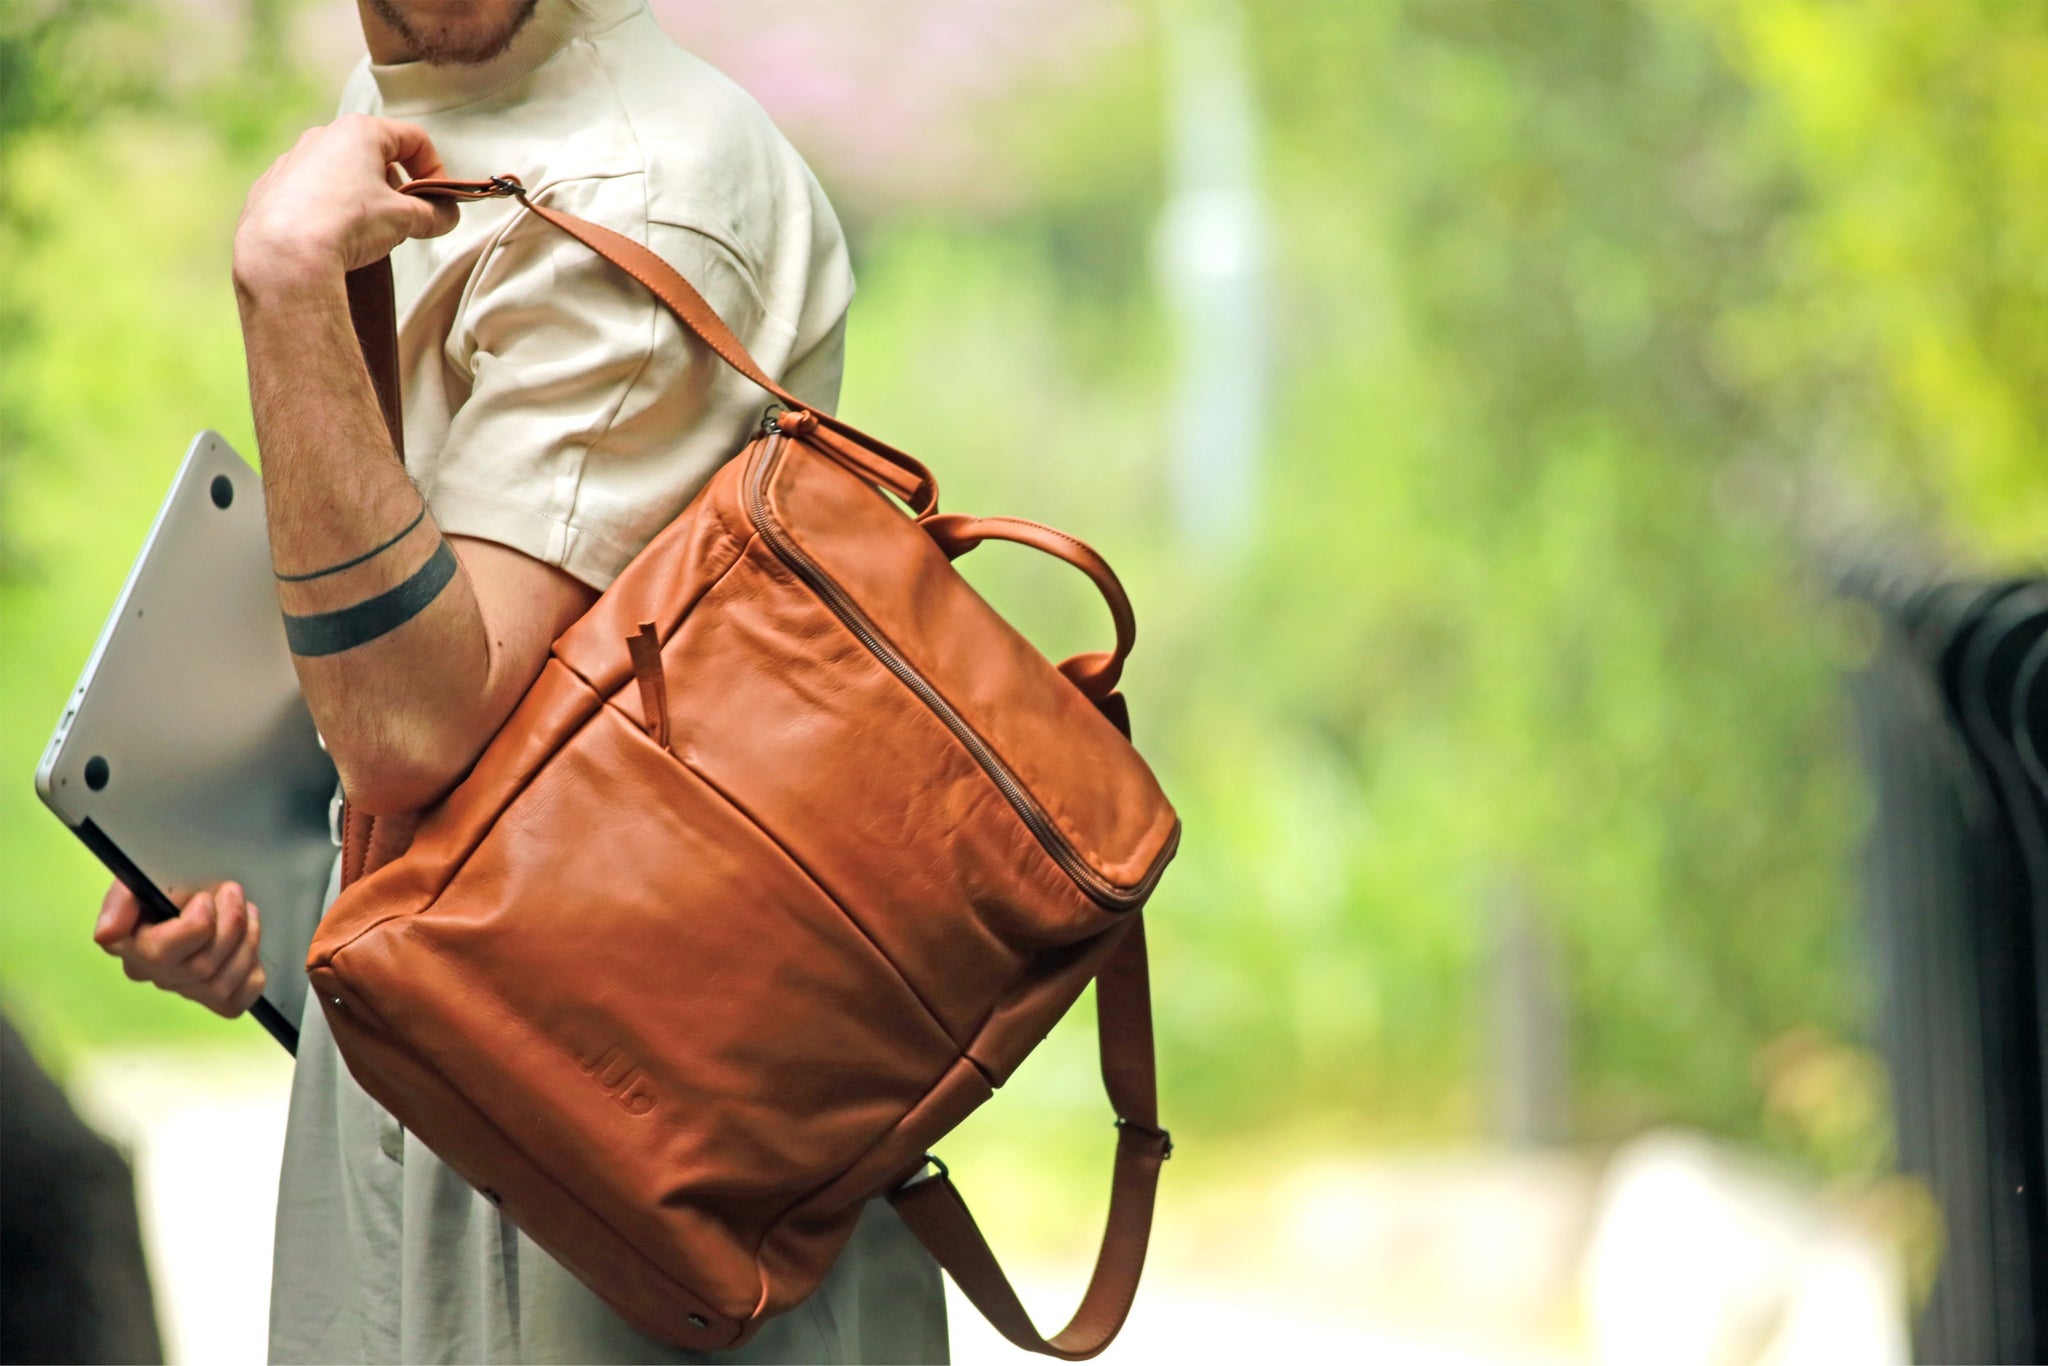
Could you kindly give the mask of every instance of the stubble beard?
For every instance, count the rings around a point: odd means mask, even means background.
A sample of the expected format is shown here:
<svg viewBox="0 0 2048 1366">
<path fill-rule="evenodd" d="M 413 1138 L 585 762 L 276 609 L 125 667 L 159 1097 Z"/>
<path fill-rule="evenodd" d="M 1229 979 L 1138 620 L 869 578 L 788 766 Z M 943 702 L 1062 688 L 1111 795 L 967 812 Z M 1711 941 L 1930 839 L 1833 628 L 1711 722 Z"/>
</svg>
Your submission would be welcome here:
<svg viewBox="0 0 2048 1366">
<path fill-rule="evenodd" d="M 525 0 L 505 23 L 487 32 L 476 32 L 466 26 L 452 27 L 441 25 L 426 27 L 417 24 L 392 0 L 368 0 L 370 7 L 403 41 L 415 58 L 429 65 L 481 65 L 502 54 L 533 15 L 538 0 Z"/>
</svg>

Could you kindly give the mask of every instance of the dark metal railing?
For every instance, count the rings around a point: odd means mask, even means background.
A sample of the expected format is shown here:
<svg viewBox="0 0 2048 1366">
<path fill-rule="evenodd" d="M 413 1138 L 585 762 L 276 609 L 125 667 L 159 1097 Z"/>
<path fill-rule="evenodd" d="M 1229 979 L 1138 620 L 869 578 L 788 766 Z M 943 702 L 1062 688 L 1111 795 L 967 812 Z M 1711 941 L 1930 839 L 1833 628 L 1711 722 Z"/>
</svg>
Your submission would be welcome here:
<svg viewBox="0 0 2048 1366">
<path fill-rule="evenodd" d="M 1879 973 L 1879 1042 L 1891 1071 L 1900 1168 L 1926 1183 L 1944 1216 L 1940 1268 L 1913 1330 L 1920 1361 L 2030 1362 L 2048 1351 L 2048 1029 L 2048 756 L 2048 580 L 2036 577 L 1970 581 L 1920 574 L 1889 560 L 1866 562 L 1844 576 L 1845 593 L 1871 607 L 1880 625 L 1874 656 L 1852 681 L 1857 729 L 1874 796 L 1872 827 L 1865 851 L 1864 894 Z"/>
</svg>

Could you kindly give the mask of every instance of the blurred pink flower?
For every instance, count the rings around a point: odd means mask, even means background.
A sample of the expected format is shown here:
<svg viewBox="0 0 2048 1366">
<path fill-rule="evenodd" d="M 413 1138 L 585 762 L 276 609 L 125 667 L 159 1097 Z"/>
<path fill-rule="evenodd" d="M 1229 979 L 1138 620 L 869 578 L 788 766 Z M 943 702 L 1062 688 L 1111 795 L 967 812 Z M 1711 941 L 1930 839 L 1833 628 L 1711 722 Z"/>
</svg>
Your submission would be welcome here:
<svg viewBox="0 0 2048 1366">
<path fill-rule="evenodd" d="M 650 0 L 658 20 L 671 37 L 716 66 L 757 97 L 835 195 L 870 207 L 911 201 L 997 205 L 1009 201 L 1019 167 L 1008 141 L 993 134 L 983 111 L 1038 86 L 1040 98 L 1057 98 L 1060 87 L 1092 73 L 1097 59 L 1134 40 L 1141 25 L 1132 0 L 717 0 Z"/>
</svg>

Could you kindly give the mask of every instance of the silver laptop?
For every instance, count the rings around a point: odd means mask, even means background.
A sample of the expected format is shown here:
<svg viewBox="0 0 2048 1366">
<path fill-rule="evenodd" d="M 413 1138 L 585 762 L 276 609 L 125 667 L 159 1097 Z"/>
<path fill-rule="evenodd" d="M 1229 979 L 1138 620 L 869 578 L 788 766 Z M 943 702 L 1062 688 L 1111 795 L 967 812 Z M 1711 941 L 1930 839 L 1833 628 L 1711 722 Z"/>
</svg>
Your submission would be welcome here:
<svg viewBox="0 0 2048 1366">
<path fill-rule="evenodd" d="M 217 432 L 195 437 L 50 740 L 36 777 L 38 795 L 142 902 L 147 915 L 167 919 L 184 893 L 230 878 L 241 883 L 261 913 L 266 993 L 253 1012 L 283 1046 L 293 1049 L 306 990 L 305 954 L 319 917 L 334 855 L 329 809 L 337 779 L 305 706 L 287 649 L 273 584 L 260 478 Z"/>
</svg>

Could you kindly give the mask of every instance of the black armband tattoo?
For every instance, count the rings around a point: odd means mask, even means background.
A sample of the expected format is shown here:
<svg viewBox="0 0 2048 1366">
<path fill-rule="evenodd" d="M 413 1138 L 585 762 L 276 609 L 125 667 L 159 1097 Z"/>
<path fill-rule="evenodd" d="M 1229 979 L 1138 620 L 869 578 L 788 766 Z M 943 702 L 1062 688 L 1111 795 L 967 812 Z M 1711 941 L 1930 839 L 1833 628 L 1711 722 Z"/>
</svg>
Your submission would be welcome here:
<svg viewBox="0 0 2048 1366">
<path fill-rule="evenodd" d="M 403 529 L 383 543 L 349 560 L 321 569 L 305 573 L 289 574 L 273 570 L 274 577 L 281 582 L 305 582 L 341 572 L 362 564 L 389 550 L 406 538 L 425 518 L 428 509 L 423 501 L 420 511 Z"/>
<path fill-rule="evenodd" d="M 402 626 L 432 603 L 456 574 L 457 559 L 444 537 L 428 560 L 406 580 L 384 592 L 345 609 L 301 616 L 286 613 L 283 619 L 290 652 L 301 657 L 317 657 L 340 653 L 370 642 Z"/>
</svg>

